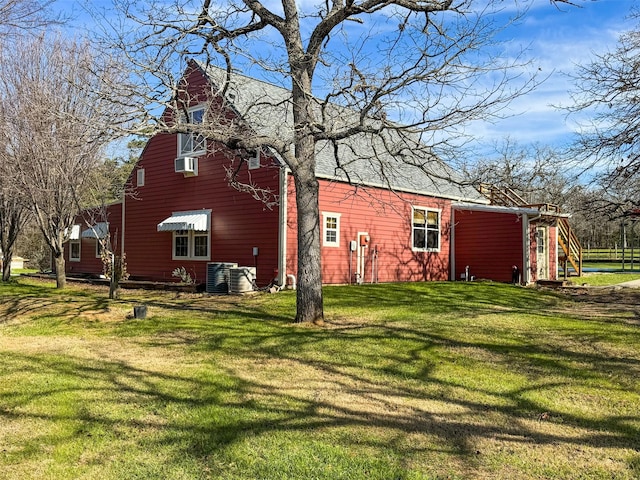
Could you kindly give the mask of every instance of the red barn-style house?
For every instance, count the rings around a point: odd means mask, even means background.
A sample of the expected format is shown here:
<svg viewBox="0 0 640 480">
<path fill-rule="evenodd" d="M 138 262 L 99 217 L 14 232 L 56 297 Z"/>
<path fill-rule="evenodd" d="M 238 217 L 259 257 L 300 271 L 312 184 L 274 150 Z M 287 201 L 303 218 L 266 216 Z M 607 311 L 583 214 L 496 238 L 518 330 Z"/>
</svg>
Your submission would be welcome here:
<svg viewBox="0 0 640 480">
<path fill-rule="evenodd" d="M 316 173 L 320 187 L 320 227 L 323 283 L 330 284 L 420 281 L 459 279 L 461 273 L 501 281 L 511 281 L 513 264 L 523 273 L 520 281 L 527 283 L 542 278 L 557 278 L 556 222 L 562 216 L 555 212 L 544 212 L 533 209 L 506 210 L 475 189 L 454 182 L 455 175 L 442 163 L 433 175 L 424 172 L 425 158 L 408 162 L 392 158 L 379 137 L 359 135 L 336 145 L 319 142 L 316 149 L 317 166 Z M 68 274 L 99 275 L 102 270 L 99 238 L 108 238 L 115 255 L 126 254 L 127 270 L 133 280 L 176 281 L 173 270 L 183 267 L 197 283 L 205 283 L 219 265 L 254 267 L 257 286 L 294 284 L 297 267 L 297 231 L 295 189 L 292 176 L 274 153 L 265 148 L 241 162 L 239 154 L 196 133 L 163 133 L 150 138 L 128 180 L 129 195 L 103 212 L 79 215 L 66 249 Z M 226 118 L 236 116 L 257 134 L 291 135 L 289 91 L 243 75 L 233 75 L 226 91 Z M 186 111 L 191 123 L 201 122 L 210 103 L 197 103 L 198 91 L 219 91 L 223 71 L 191 62 L 184 76 L 193 100 Z M 229 185 L 228 169 L 238 169 L 242 183 L 259 187 L 253 195 Z M 375 166 L 378 162 L 386 164 L 384 177 Z M 337 116 L 354 114 L 336 107 Z M 425 148 L 415 148 L 416 156 Z"/>
</svg>

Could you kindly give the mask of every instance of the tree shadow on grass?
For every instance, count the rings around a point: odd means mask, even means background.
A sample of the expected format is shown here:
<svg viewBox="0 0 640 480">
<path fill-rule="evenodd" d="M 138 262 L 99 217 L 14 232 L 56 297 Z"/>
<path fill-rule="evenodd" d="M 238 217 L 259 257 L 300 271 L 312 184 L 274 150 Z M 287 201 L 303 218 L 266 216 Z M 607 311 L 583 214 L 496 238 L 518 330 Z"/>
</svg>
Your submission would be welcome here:
<svg viewBox="0 0 640 480">
<path fill-rule="evenodd" d="M 477 315 L 503 308 L 513 311 L 540 312 L 556 305 L 560 297 L 552 292 L 543 292 L 511 285 L 491 282 L 429 282 L 427 283 L 409 283 L 375 284 L 345 287 L 324 287 L 326 308 L 367 308 L 395 310 L 399 308 L 410 309 L 427 314 L 444 314 Z"/>
<path fill-rule="evenodd" d="M 568 458 L 585 449 L 618 451 L 616 459 L 629 458 L 626 473 L 630 478 L 639 466 L 632 456 L 640 451 L 639 387 L 640 361 L 637 350 L 623 350 L 609 337 L 592 338 L 583 331 L 540 332 L 533 329 L 518 335 L 488 325 L 482 335 L 470 331 L 468 336 L 426 320 L 432 314 L 459 314 L 461 318 L 553 307 L 559 298 L 507 286 L 393 286 L 337 289 L 328 293 L 329 304 L 394 312 L 399 303 L 420 313 L 415 319 L 387 322 L 383 311 L 378 320 L 343 319 L 323 328 L 293 326 L 284 315 L 273 314 L 271 306 L 245 299 L 195 302 L 180 309 L 195 316 L 187 321 L 159 321 L 153 318 L 120 324 L 112 329 L 112 342 L 125 342 L 126 347 L 104 354 L 99 340 L 89 341 L 85 355 L 47 351 L 32 353 L 15 349 L 4 351 L 0 360 L 6 385 L 0 391 L 0 417 L 5 424 L 37 423 L 38 429 L 25 436 L 14 434 L 8 439 L 18 448 L 11 461 L 27 458 L 40 459 L 79 442 L 116 459 L 117 468 L 134 468 L 134 458 L 151 454 L 171 458 L 169 467 L 204 470 L 225 466 L 229 478 L 271 478 L 263 470 L 277 464 L 288 469 L 277 478 L 302 478 L 303 464 L 317 468 L 317 478 L 339 478 L 322 464 L 320 450 L 331 449 L 333 461 L 341 462 L 352 478 L 404 478 L 446 457 L 452 466 L 434 466 L 435 476 L 451 473 L 463 477 L 500 459 L 496 451 L 504 447 L 517 451 L 523 464 L 540 449 Z M 376 462 L 387 462 L 394 476 L 363 472 Z M 72 306 L 70 316 L 100 305 L 100 301 L 88 300 Z M 595 467 L 586 460 L 574 460 L 572 473 Z M 283 449 L 298 452 L 288 465 L 280 459 Z M 154 307 L 171 310 L 172 302 L 155 301 Z M 121 456 L 124 448 L 132 449 L 131 458 Z M 536 476 L 527 465 L 521 475 Z M 152 476 L 149 469 L 138 476 Z"/>
<path fill-rule="evenodd" d="M 15 296 L 1 299 L 0 310 L 0 323 L 6 323 L 19 318 L 57 318 L 59 323 L 63 321 L 70 321 L 84 316 L 90 313 L 96 315 L 108 313 L 112 304 L 106 299 L 91 299 L 87 300 L 74 297 L 70 297 L 65 299 L 45 297 L 27 296 L 16 297 Z"/>
<path fill-rule="evenodd" d="M 640 433 L 636 414 L 603 414 L 591 417 L 585 413 L 549 409 L 550 396 L 565 388 L 574 392 L 610 375 L 617 379 L 618 389 L 629 389 L 639 365 L 638 359 L 613 358 L 594 352 L 586 355 L 554 345 L 537 346 L 534 339 L 527 343 L 505 346 L 501 341 L 464 341 L 416 328 L 380 325 L 327 329 L 301 329 L 282 324 L 268 330 L 255 322 L 242 324 L 216 324 L 218 341 L 211 336 L 189 341 L 169 365 L 148 366 L 150 359 L 161 361 L 166 351 L 132 344 L 131 348 L 141 349 L 141 357 L 130 360 L 119 359 L 117 351 L 104 358 L 56 353 L 26 354 L 16 350 L 2 353 L 2 364 L 7 383 L 0 396 L 0 416 L 5 424 L 36 421 L 38 428 L 28 439 L 10 438 L 21 452 L 16 457 L 37 459 L 76 442 L 88 443 L 127 464 L 117 451 L 125 445 L 142 455 L 148 451 L 169 455 L 176 464 L 187 462 L 199 467 L 234 464 L 239 476 L 251 477 L 280 453 L 271 438 L 290 438 L 309 452 L 299 454 L 304 461 L 314 462 L 313 450 L 320 445 L 330 445 L 346 457 L 349 450 L 371 459 L 387 455 L 399 478 L 410 473 L 421 456 L 449 455 L 460 463 L 460 476 L 481 464 L 487 442 L 523 446 L 550 446 L 562 455 L 583 448 L 640 450 Z M 483 355 L 492 355 L 491 369 L 519 372 L 525 382 L 501 385 L 440 375 L 438 362 L 468 362 L 469 371 L 477 371 Z M 252 467 L 238 452 L 255 447 L 264 458 Z M 53 434 L 62 424 L 72 425 L 63 436 Z M 32 388 L 20 385 L 27 374 Z M 392 338 L 398 349 L 383 346 Z M 480 358 L 468 358 L 472 351 L 483 353 Z M 191 357 L 189 349 L 197 349 L 201 356 Z M 171 347 L 180 348 L 179 336 Z M 301 466 L 290 465 L 292 473 Z M 367 478 L 363 473 L 351 478 Z M 640 395 L 635 385 L 636 401 Z M 295 473 L 282 478 L 296 478 Z"/>
</svg>

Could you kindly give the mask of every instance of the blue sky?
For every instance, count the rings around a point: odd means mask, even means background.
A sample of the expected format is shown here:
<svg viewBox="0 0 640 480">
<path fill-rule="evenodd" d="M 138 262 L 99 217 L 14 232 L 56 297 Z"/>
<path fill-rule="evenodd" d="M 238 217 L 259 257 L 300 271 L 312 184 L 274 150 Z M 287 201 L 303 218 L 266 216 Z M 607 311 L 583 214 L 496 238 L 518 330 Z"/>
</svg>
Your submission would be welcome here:
<svg viewBox="0 0 640 480">
<path fill-rule="evenodd" d="M 566 119 L 565 112 L 554 106 L 570 104 L 569 90 L 573 87 L 567 75 L 574 71 L 576 64 L 588 62 L 595 53 L 602 53 L 615 48 L 620 34 L 636 25 L 628 17 L 635 0 L 573 0 L 578 6 L 563 5 L 556 8 L 549 0 L 504 0 L 505 6 L 518 5 L 528 5 L 529 9 L 521 22 L 506 29 L 501 36 L 507 51 L 527 50 L 526 56 L 531 60 L 533 68 L 539 72 L 539 79 L 547 78 L 536 90 L 514 101 L 505 112 L 510 117 L 496 123 L 476 122 L 468 126 L 466 132 L 474 136 L 481 144 L 490 145 L 509 137 L 512 141 L 523 144 L 537 143 L 554 146 L 561 146 L 569 141 L 572 133 L 577 127 L 574 121 Z M 85 1 L 90 5 L 110 5 L 109 0 L 57 0 L 56 5 L 71 15 L 76 15 L 78 25 L 86 22 L 88 17 L 82 14 L 82 5 Z M 299 0 L 307 5 L 307 0 Z"/>
<path fill-rule="evenodd" d="M 628 17 L 635 0 L 619 0 L 575 1 L 581 8 L 566 6 L 559 8 L 552 6 L 548 0 L 535 0 L 520 25 L 509 28 L 504 34 L 504 38 L 515 49 L 520 46 L 528 48 L 528 55 L 542 77 L 549 75 L 548 79 L 533 92 L 512 103 L 509 109 L 514 116 L 496 124 L 478 123 L 471 126 L 471 131 L 486 142 L 498 141 L 507 136 L 520 143 L 540 143 L 546 145 L 558 146 L 567 143 L 577 127 L 574 121 L 566 119 L 565 112 L 557 109 L 553 105 L 569 105 L 571 100 L 568 92 L 574 87 L 567 75 L 574 72 L 577 64 L 584 64 L 593 58 L 594 53 L 603 53 L 615 49 L 620 34 L 636 25 Z"/>
</svg>

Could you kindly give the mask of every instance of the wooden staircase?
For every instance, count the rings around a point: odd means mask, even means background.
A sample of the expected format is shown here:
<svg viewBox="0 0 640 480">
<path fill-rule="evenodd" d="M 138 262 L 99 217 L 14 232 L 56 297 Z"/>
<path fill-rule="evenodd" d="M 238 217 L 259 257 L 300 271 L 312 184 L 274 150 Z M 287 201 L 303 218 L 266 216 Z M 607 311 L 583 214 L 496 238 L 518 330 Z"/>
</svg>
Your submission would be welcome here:
<svg viewBox="0 0 640 480">
<path fill-rule="evenodd" d="M 508 187 L 504 187 L 500 188 L 494 185 L 486 184 L 480 184 L 477 188 L 480 193 L 489 199 L 491 205 L 495 205 L 512 207 L 516 206 L 519 207 L 528 206 L 527 202 L 513 190 Z"/>
<path fill-rule="evenodd" d="M 568 275 L 568 266 L 571 265 L 578 276 L 582 276 L 582 263 L 583 253 L 581 245 L 577 237 L 571 228 L 567 218 L 558 216 L 557 218 L 558 244 L 562 250 L 562 254 L 558 255 L 558 260 L 562 263 L 565 279 Z M 549 204 L 530 204 L 509 187 L 496 187 L 495 185 L 481 184 L 478 187 L 479 192 L 489 199 L 491 205 L 495 205 L 511 207 L 520 207 L 533 208 L 538 210 L 542 213 L 560 213 L 560 209 L 557 205 Z"/>
<path fill-rule="evenodd" d="M 573 231 L 567 219 L 559 216 L 558 221 L 558 243 L 561 248 L 564 255 L 559 257 L 559 261 L 563 262 L 563 268 L 565 279 L 568 275 L 568 264 L 572 264 L 571 265 L 578 276 L 582 276 L 582 265 L 583 253 L 581 245 L 577 237 Z"/>
</svg>

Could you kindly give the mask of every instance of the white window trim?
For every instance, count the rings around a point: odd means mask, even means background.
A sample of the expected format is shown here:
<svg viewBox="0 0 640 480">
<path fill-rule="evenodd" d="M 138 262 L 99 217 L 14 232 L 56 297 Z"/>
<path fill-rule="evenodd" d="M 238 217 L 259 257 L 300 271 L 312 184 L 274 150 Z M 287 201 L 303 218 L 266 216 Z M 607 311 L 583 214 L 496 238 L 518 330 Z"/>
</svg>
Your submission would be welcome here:
<svg viewBox="0 0 640 480">
<path fill-rule="evenodd" d="M 260 168 L 260 164 L 261 150 L 259 147 L 252 155 L 248 160 L 248 170 L 252 170 Z"/>
<path fill-rule="evenodd" d="M 323 247 L 340 247 L 340 223 L 341 214 L 337 213 L 329 212 L 322 212 L 322 226 L 323 224 L 322 233 L 322 243 Z M 336 218 L 336 241 L 334 242 L 327 240 L 327 231 L 328 231 L 326 222 L 328 218 Z"/>
<path fill-rule="evenodd" d="M 176 256 L 176 231 L 172 231 L 172 259 L 175 260 L 210 261 L 211 255 L 211 210 L 203 212 L 199 211 L 197 213 L 205 213 L 208 217 L 207 219 L 208 231 L 200 231 L 188 230 L 188 256 Z M 195 239 L 196 235 L 203 236 L 206 234 L 207 240 L 207 256 L 195 256 Z"/>
<path fill-rule="evenodd" d="M 210 231 L 203 232 L 201 231 L 190 231 L 190 247 L 193 260 L 210 260 L 211 240 Z M 195 238 L 198 237 L 206 237 L 207 251 L 207 256 L 195 256 Z"/>
<path fill-rule="evenodd" d="M 441 248 L 442 242 L 442 210 L 440 209 L 420 206 L 412 206 L 410 221 L 411 235 L 411 243 L 412 251 L 419 252 L 439 252 Z M 414 234 L 415 231 L 413 219 L 414 219 L 414 210 L 424 210 L 426 215 L 429 212 L 436 212 L 438 215 L 438 248 L 421 248 L 415 247 Z M 428 229 L 425 226 L 425 239 L 426 241 Z M 425 219 L 426 222 L 426 216 Z"/>
<path fill-rule="evenodd" d="M 137 176 L 136 181 L 137 179 L 136 186 L 139 187 L 143 187 L 145 184 L 145 170 L 144 168 L 140 168 L 138 169 L 137 170 Z"/>
<path fill-rule="evenodd" d="M 191 239 L 188 230 L 187 232 L 187 256 L 180 256 L 176 255 L 176 241 L 178 236 L 178 232 L 182 232 L 182 230 L 177 231 L 172 231 L 172 260 L 190 260 L 191 247 L 190 249 Z M 180 234 L 179 236 L 182 237 L 186 235 Z"/>
<path fill-rule="evenodd" d="M 189 135 L 193 136 L 195 133 L 178 133 L 177 150 L 177 157 L 197 156 L 206 153 L 207 147 L 207 141 L 205 137 L 203 143 L 203 148 L 199 150 L 195 150 L 185 151 L 182 150 L 182 143 L 184 135 Z M 206 109 L 205 104 L 199 104 L 188 109 L 187 112 L 189 118 L 185 120 L 183 117 L 183 120 L 190 124 L 192 123 L 192 113 L 201 110 L 203 111 L 203 120 L 206 114 Z"/>
<path fill-rule="evenodd" d="M 68 244 L 69 246 L 69 261 L 74 262 L 80 262 L 81 260 L 81 241 L 82 240 L 79 239 L 75 240 L 70 240 Z M 72 254 L 73 244 L 77 244 L 78 246 L 78 257 L 73 257 Z"/>
</svg>

